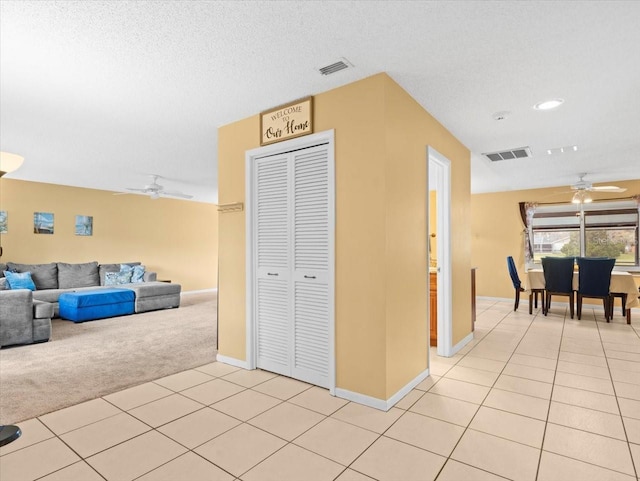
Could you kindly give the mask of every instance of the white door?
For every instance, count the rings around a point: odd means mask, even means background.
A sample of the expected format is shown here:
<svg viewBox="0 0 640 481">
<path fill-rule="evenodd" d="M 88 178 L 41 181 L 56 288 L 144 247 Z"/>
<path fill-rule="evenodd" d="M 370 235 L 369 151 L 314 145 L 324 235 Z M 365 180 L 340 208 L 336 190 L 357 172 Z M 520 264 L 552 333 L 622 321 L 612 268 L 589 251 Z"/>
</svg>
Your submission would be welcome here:
<svg viewBox="0 0 640 481">
<path fill-rule="evenodd" d="M 286 152 L 268 152 L 263 156 L 253 156 L 250 204 L 253 234 L 249 236 L 253 241 L 253 313 L 257 367 L 325 387 L 332 387 L 333 351 L 333 248 L 334 236 L 332 144 L 326 143 Z"/>
<path fill-rule="evenodd" d="M 290 367 L 289 353 L 291 344 L 289 320 L 291 315 L 290 294 L 291 284 L 289 198 L 290 194 L 289 155 L 281 155 L 256 160 L 254 173 L 256 190 L 254 211 L 256 275 L 255 298 L 256 302 L 257 366 L 281 374 L 289 375 Z"/>
<path fill-rule="evenodd" d="M 328 145 L 323 145 L 292 154 L 293 166 L 293 250 L 293 352 L 291 376 L 314 384 L 328 387 L 329 363 L 329 302 L 328 297 L 329 281 L 328 277 L 329 265 L 329 204 Z"/>
</svg>

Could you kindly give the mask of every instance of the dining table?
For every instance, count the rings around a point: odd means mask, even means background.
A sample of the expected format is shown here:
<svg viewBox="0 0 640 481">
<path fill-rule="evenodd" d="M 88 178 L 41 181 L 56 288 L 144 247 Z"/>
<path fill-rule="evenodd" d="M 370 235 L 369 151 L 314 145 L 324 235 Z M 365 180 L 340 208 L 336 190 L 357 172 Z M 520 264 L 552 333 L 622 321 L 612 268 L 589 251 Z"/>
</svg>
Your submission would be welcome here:
<svg viewBox="0 0 640 481">
<path fill-rule="evenodd" d="M 630 308 L 636 307 L 640 307 L 639 291 L 633 276 L 631 273 L 624 271 L 613 271 L 611 275 L 610 292 L 618 294 L 626 294 L 626 302 L 625 306 L 627 319 L 627 323 L 630 323 Z M 544 273 L 543 269 L 531 269 L 526 272 L 527 280 L 526 285 L 527 289 L 545 289 L 545 284 Z M 579 276 L 578 269 L 573 274 L 573 290 L 578 291 Z"/>
</svg>

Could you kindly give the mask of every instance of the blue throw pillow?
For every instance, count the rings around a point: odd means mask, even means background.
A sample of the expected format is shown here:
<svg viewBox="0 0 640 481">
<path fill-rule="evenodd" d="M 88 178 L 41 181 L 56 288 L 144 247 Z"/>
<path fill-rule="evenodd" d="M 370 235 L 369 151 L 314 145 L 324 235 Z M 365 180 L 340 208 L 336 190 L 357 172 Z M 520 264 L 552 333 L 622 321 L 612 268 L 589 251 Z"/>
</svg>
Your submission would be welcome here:
<svg viewBox="0 0 640 481">
<path fill-rule="evenodd" d="M 121 271 L 119 272 L 107 272 L 105 275 L 105 279 L 104 286 L 113 285 L 126 284 L 131 282 L 132 272 L 125 272 Z"/>
<path fill-rule="evenodd" d="M 145 265 L 137 265 L 133 266 L 132 273 L 131 283 L 140 283 L 144 282 Z"/>
<path fill-rule="evenodd" d="M 4 271 L 4 273 L 9 289 L 27 289 L 33 291 L 37 290 L 31 276 L 31 272 L 17 273 L 8 271 Z"/>
<path fill-rule="evenodd" d="M 126 264 L 120 264 L 120 272 L 132 272 L 133 270 L 133 266 Z"/>
</svg>

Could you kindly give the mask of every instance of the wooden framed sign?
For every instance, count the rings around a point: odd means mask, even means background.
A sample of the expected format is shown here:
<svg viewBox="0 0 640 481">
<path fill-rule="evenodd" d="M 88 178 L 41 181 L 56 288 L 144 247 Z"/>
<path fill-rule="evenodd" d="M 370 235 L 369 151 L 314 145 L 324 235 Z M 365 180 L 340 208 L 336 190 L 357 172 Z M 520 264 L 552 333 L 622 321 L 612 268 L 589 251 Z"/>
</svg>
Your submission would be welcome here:
<svg viewBox="0 0 640 481">
<path fill-rule="evenodd" d="M 261 145 L 265 145 L 313 133 L 313 97 L 309 97 L 260 113 Z"/>
</svg>

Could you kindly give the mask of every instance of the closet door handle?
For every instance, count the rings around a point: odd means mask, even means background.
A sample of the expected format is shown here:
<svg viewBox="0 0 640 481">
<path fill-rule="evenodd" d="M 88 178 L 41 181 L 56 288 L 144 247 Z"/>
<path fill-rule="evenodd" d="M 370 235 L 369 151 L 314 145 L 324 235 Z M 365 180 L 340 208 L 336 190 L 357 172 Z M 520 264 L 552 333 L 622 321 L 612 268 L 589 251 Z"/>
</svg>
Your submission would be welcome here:
<svg viewBox="0 0 640 481">
<path fill-rule="evenodd" d="M 278 276 L 278 273 L 267 273 L 267 275 L 272 276 Z"/>
<path fill-rule="evenodd" d="M 316 276 L 309 276 L 305 275 L 304 278 L 309 279 L 316 279 Z"/>
</svg>

